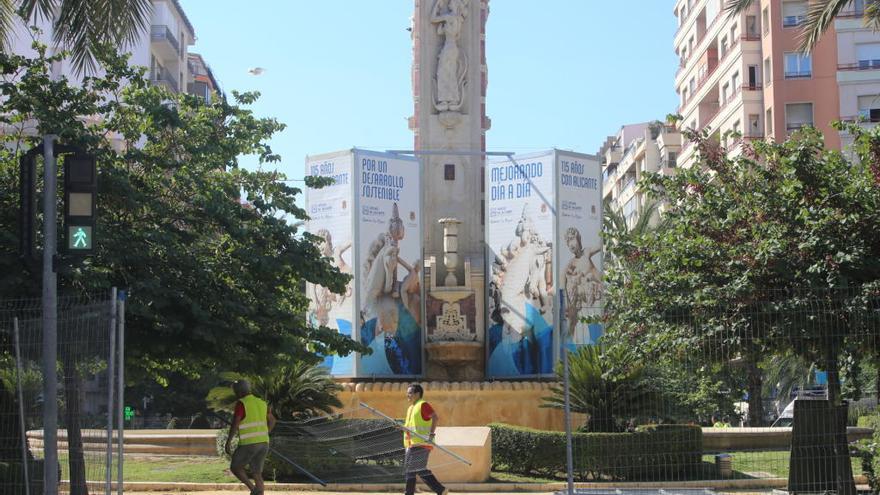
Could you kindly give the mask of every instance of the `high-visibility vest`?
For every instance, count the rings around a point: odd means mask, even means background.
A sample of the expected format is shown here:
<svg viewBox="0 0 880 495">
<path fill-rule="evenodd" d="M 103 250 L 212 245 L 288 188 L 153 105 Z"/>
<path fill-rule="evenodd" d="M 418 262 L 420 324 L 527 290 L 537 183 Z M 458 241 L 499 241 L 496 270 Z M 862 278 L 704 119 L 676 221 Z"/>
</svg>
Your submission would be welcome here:
<svg viewBox="0 0 880 495">
<path fill-rule="evenodd" d="M 408 429 L 413 431 L 427 438 L 431 432 L 431 419 L 424 420 L 421 413 L 422 405 L 426 402 L 422 399 L 420 399 L 408 408 L 406 415 L 404 426 Z M 423 444 L 422 446 L 431 448 L 430 444 L 425 440 L 416 435 L 412 435 L 408 430 L 404 434 L 404 446 L 407 448 Z"/>
<path fill-rule="evenodd" d="M 268 407 L 266 402 L 251 394 L 241 398 L 240 401 L 244 407 L 245 415 L 243 421 L 239 426 L 239 445 L 246 445 L 262 443 L 268 443 L 269 441 L 267 418 Z"/>
</svg>

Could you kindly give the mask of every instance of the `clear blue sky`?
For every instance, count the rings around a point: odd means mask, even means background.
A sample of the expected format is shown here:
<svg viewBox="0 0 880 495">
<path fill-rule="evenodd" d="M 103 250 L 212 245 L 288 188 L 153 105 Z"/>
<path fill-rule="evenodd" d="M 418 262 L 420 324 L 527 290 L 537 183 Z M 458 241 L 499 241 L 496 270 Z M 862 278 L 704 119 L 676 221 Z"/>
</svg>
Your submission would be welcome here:
<svg viewBox="0 0 880 495">
<path fill-rule="evenodd" d="M 261 101 L 253 107 L 258 115 L 275 117 L 289 126 L 271 142 L 284 161 L 278 168 L 290 178 L 302 178 L 304 156 L 357 146 L 374 150 L 411 149 L 413 141 L 405 119 L 412 114 L 410 75 L 411 43 L 407 29 L 413 9 L 413 0 L 260 0 L 248 3 L 229 0 L 180 0 L 196 30 L 197 42 L 191 50 L 202 54 L 227 92 L 233 89 L 261 91 Z M 677 109 L 677 99 L 672 86 L 677 60 L 671 47 L 675 26 L 672 1 L 654 0 L 603 1 L 593 0 L 491 0 L 486 39 L 489 80 L 486 110 L 493 124 L 486 137 L 489 150 L 528 152 L 556 147 L 594 154 L 604 139 L 624 124 L 663 118 Z M 248 75 L 247 69 L 256 65 L 268 69 L 259 77 Z"/>
</svg>

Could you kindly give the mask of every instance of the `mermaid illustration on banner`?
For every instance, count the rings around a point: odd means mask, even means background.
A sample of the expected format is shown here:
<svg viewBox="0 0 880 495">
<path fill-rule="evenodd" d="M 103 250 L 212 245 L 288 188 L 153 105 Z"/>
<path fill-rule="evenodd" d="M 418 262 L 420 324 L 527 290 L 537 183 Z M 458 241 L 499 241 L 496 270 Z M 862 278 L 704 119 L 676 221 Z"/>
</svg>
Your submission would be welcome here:
<svg viewBox="0 0 880 495">
<path fill-rule="evenodd" d="M 360 313 L 361 319 L 361 341 L 373 350 L 372 354 L 361 356 L 362 373 L 366 375 L 416 375 L 421 373 L 421 329 L 420 260 L 415 260 L 411 265 L 401 258 L 401 243 L 405 236 L 404 221 L 400 218 L 398 205 L 394 202 L 387 232 L 382 233 L 371 243 L 363 266 L 364 288 L 364 298 Z M 398 265 L 407 271 L 402 280 L 398 280 Z"/>
<path fill-rule="evenodd" d="M 489 349 L 488 372 L 491 377 L 503 377 L 548 374 L 553 372 L 552 323 L 552 299 L 553 291 L 552 268 L 552 244 L 543 240 L 535 228 L 526 203 L 515 231 L 515 238 L 497 254 L 492 266 L 492 278 L 490 282 L 489 308 L 492 325 L 489 330 Z"/>
</svg>

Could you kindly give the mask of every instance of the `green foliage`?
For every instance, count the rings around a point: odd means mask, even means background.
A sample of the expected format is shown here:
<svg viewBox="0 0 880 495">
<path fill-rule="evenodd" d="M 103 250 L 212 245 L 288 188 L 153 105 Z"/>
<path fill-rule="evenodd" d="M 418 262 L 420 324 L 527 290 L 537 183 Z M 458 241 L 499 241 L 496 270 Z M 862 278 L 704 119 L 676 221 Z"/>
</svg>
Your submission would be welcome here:
<svg viewBox="0 0 880 495">
<path fill-rule="evenodd" d="M 880 431 L 880 413 L 871 415 L 861 416 L 858 418 L 856 426 L 864 428 L 874 428 L 875 432 Z"/>
<path fill-rule="evenodd" d="M 855 126 L 846 128 L 855 138 L 859 161 L 851 163 L 839 152 L 825 150 L 821 135 L 809 129 L 782 143 L 757 142 L 733 160 L 706 134 L 689 134 L 700 156 L 699 166 L 679 170 L 673 177 L 648 174 L 639 186 L 665 205 L 663 228 L 626 238 L 626 243 L 606 242 L 613 256 L 628 260 L 627 264 L 609 266 L 606 273 L 608 341 L 628 346 L 649 360 L 673 359 L 708 378 L 711 373 L 733 374 L 733 368 L 746 379 L 729 392 L 736 398 L 748 391 L 750 424 L 760 424 L 765 375 L 773 364 L 767 357 L 791 355 L 806 365 L 828 371 L 831 396 L 835 401 L 844 397 L 839 385 L 841 372 L 851 374 L 850 384 L 871 380 L 856 380 L 859 366 L 846 356 L 863 355 L 866 360 L 877 359 L 879 322 L 875 310 L 880 279 L 880 244 L 876 230 L 880 220 L 880 146 L 880 130 L 864 131 Z"/>
<path fill-rule="evenodd" d="M 657 394 L 646 379 L 645 373 L 646 367 L 642 360 L 623 347 L 607 347 L 596 345 L 582 347 L 569 356 L 570 402 L 572 411 L 589 415 L 583 430 L 590 432 L 614 432 L 623 430 L 628 420 L 653 416 L 659 403 Z M 564 391 L 562 385 L 558 383 L 550 387 L 551 396 L 544 398 L 544 407 L 564 408 Z M 560 363 L 555 370 L 560 381 L 564 380 L 562 365 Z"/>
<path fill-rule="evenodd" d="M 220 374 L 223 379 L 231 381 L 241 378 L 247 378 L 251 384 L 252 392 L 267 401 L 277 418 L 285 420 L 298 420 L 331 413 L 333 409 L 343 406 L 336 394 L 343 388 L 335 383 L 325 367 L 301 362 L 281 365 L 262 375 L 248 377 L 233 373 Z M 219 411 L 227 411 L 231 412 L 237 400 L 230 386 L 222 386 L 211 389 L 206 399 L 209 408 Z"/>
<path fill-rule="evenodd" d="M 653 480 L 683 480 L 693 478 L 699 474 L 702 463 L 702 433 L 699 427 L 680 425 L 641 426 L 633 432 L 619 433 L 573 433 L 574 473 L 577 480 L 581 481 L 606 479 L 642 481 Z M 566 445 L 565 434 L 561 432 L 536 430 L 528 428 L 495 423 L 490 425 L 492 432 L 492 457 L 493 469 L 529 475 L 554 476 L 566 472 Z"/>
<path fill-rule="evenodd" d="M 857 443 L 856 448 L 856 452 L 861 461 L 862 471 L 868 480 L 871 491 L 874 495 L 880 494 L 880 413 L 873 414 L 875 415 L 859 417 L 858 426 L 863 427 L 869 427 L 874 429 L 873 438 L 864 440 Z"/>
<path fill-rule="evenodd" d="M 99 165 L 98 217 L 95 255 L 81 263 L 64 262 L 59 279 L 62 291 L 101 290 L 114 286 L 128 289 L 126 329 L 126 375 L 132 383 L 147 379 L 163 383 L 173 373 L 195 378 L 218 369 L 234 369 L 247 374 L 262 374 L 279 362 L 280 356 L 316 364 L 322 355 L 365 350 L 360 344 L 329 328 L 311 328 L 303 316 L 309 303 L 300 286 L 309 281 L 341 293 L 349 279 L 320 254 L 312 236 L 303 235 L 293 221 L 307 219 L 306 212 L 295 203 L 301 189 L 289 186 L 282 174 L 267 170 L 250 171 L 239 167 L 239 156 L 256 155 L 262 165 L 272 165 L 281 159 L 266 142 L 285 127 L 274 119 L 257 117 L 245 106 L 257 100 L 258 93 L 233 93 L 234 102 L 215 97 L 209 104 L 191 95 L 171 93 L 144 80 L 143 69 L 131 69 L 125 59 L 108 50 L 96 54 L 104 70 L 99 77 L 85 77 L 81 85 L 50 78 L 50 66 L 64 56 L 46 57 L 43 47 L 35 60 L 0 53 L 0 123 L 7 127 L 0 153 L 0 190 L 17 191 L 18 156 L 39 141 L 32 134 L 55 133 L 61 143 L 80 146 L 96 154 Z M 39 295 L 39 274 L 22 266 L 17 257 L 16 195 L 0 196 L 0 296 Z"/>
</svg>

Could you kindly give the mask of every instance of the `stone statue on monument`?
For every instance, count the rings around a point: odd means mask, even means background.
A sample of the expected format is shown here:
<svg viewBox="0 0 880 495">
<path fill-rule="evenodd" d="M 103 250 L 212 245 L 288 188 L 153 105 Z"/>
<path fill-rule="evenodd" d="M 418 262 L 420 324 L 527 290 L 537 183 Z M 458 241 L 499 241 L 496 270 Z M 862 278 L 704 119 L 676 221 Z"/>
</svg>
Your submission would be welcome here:
<svg viewBox="0 0 880 495">
<path fill-rule="evenodd" d="M 467 0 L 436 0 L 430 21 L 437 26 L 437 34 L 443 37 L 443 43 L 439 53 L 436 71 L 436 94 L 434 104 L 436 110 L 440 112 L 459 112 L 463 104 L 464 87 L 466 83 L 467 63 L 466 54 L 460 50 L 459 43 L 467 13 Z"/>
</svg>

